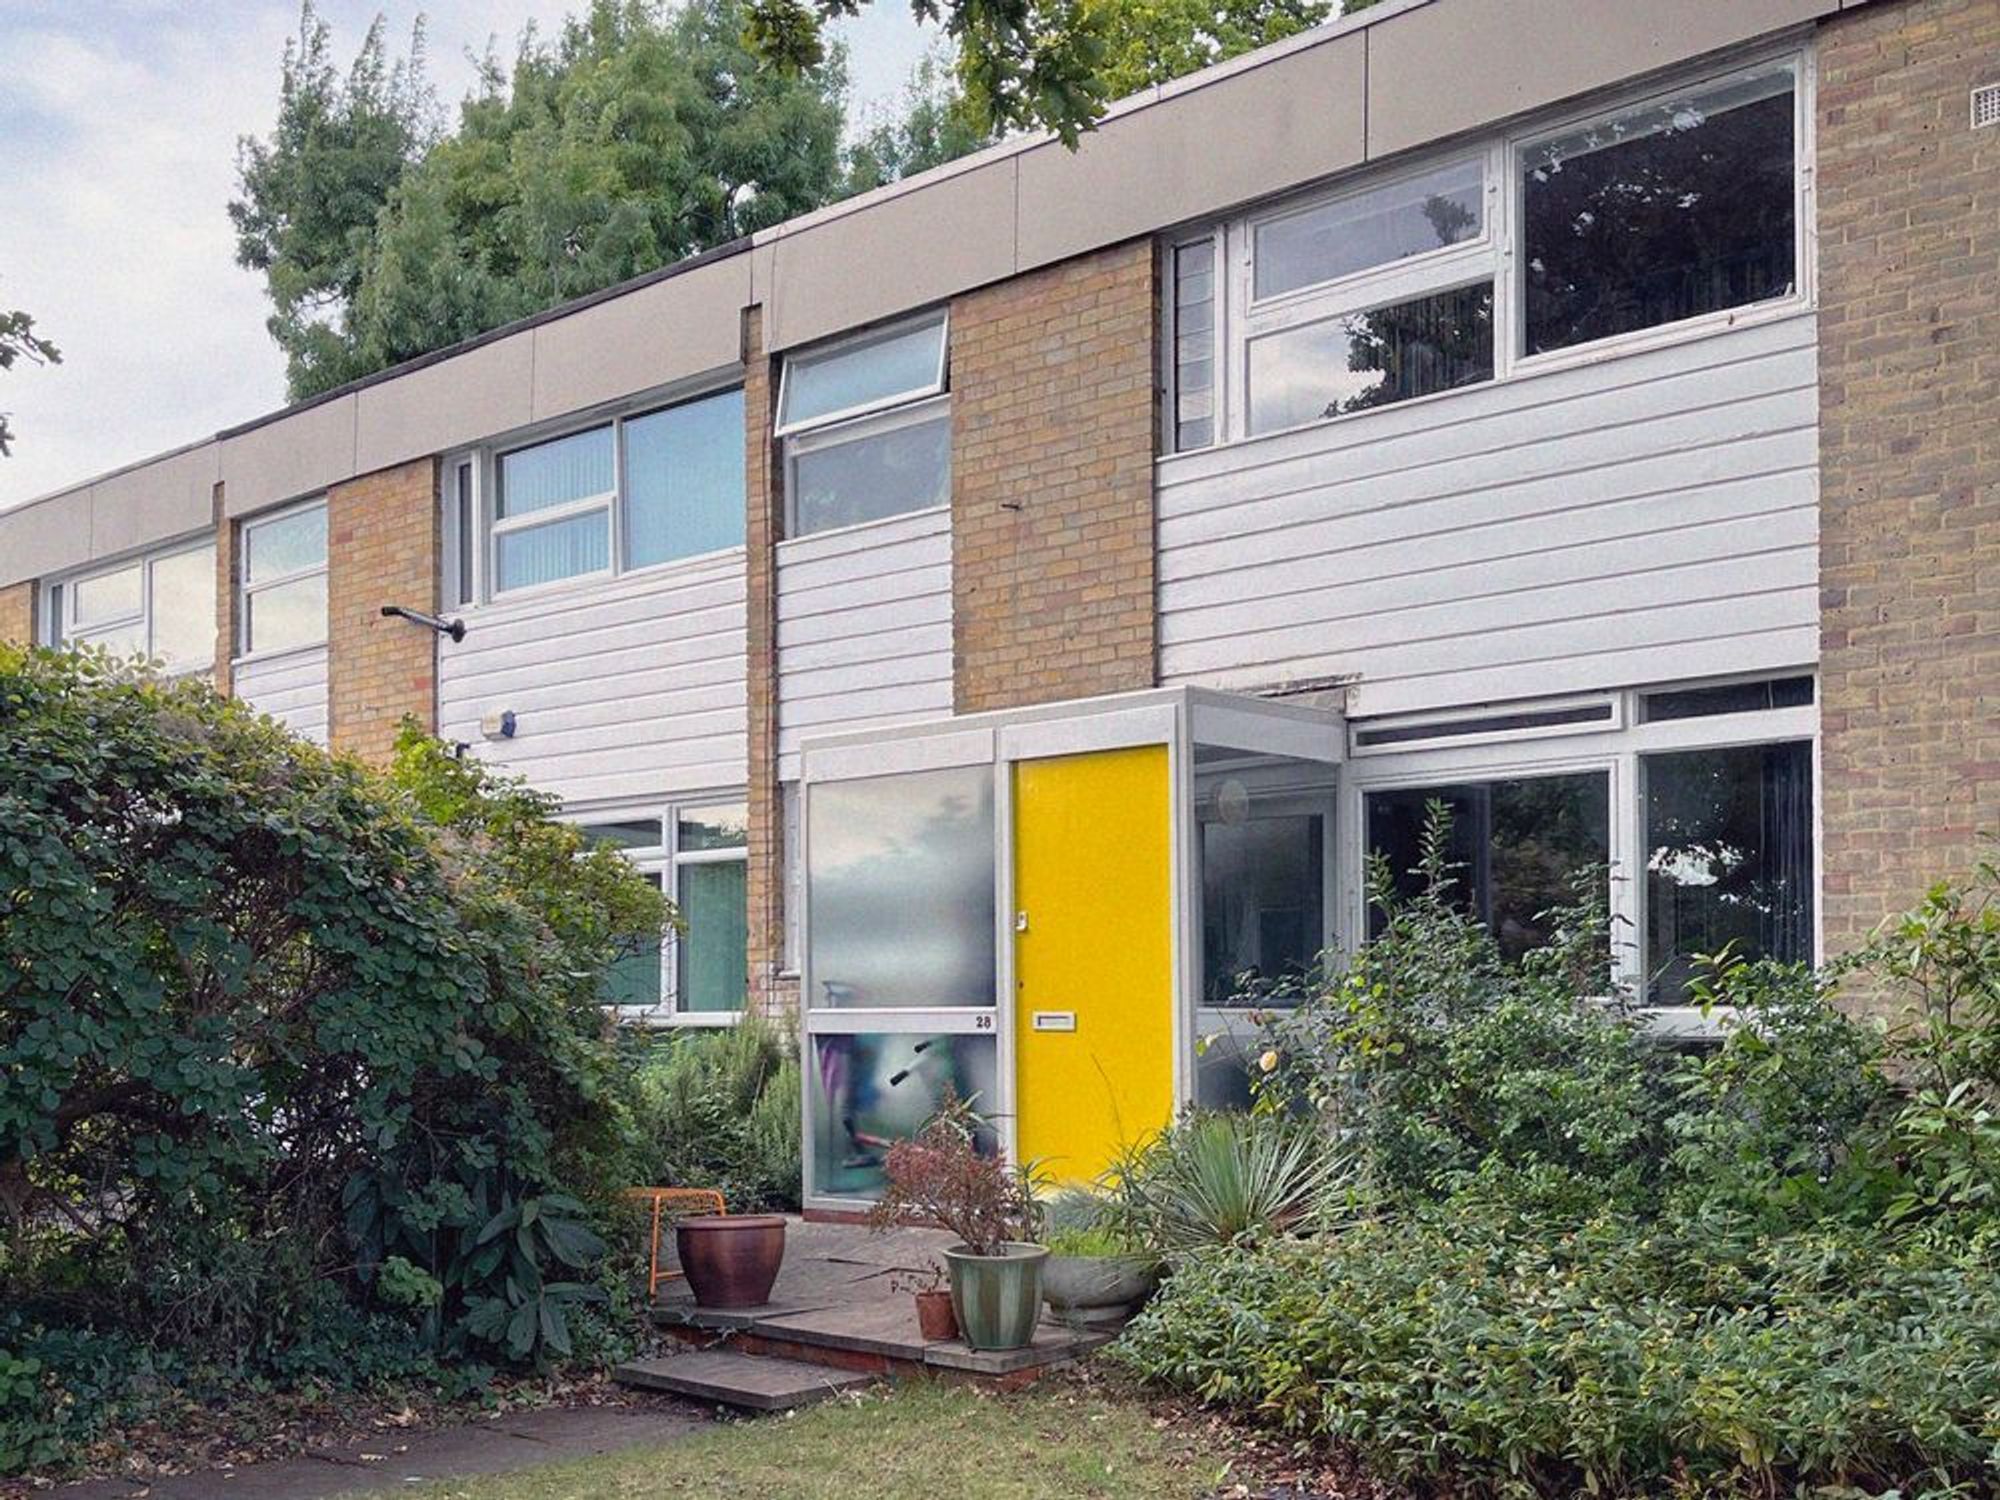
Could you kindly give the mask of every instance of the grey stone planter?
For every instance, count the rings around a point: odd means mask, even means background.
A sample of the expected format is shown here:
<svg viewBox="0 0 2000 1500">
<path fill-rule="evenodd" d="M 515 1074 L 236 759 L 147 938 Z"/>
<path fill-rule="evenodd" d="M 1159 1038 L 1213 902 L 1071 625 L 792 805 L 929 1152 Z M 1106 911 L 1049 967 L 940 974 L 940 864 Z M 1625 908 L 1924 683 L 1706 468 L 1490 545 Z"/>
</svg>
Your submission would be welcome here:
<svg viewBox="0 0 2000 1500">
<path fill-rule="evenodd" d="M 1093 1257 L 1052 1255 L 1043 1269 L 1043 1296 L 1055 1321 L 1070 1326 L 1116 1323 L 1130 1316 L 1157 1288 L 1160 1274 L 1156 1260 L 1140 1255 Z"/>
</svg>

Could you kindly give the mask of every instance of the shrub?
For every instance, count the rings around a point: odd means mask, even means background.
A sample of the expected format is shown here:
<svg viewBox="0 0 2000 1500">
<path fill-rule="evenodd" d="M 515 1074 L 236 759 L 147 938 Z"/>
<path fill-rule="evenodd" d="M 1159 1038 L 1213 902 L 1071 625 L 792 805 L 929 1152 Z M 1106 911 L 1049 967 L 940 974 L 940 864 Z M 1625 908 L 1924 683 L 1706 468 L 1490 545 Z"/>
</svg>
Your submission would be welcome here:
<svg viewBox="0 0 2000 1500">
<path fill-rule="evenodd" d="M 194 681 L 162 681 L 100 656 L 0 648 L 0 1209 L 9 1232 L 0 1260 L 0 1301 L 54 1329 L 98 1329 L 192 1361 L 280 1372 L 306 1336 L 388 1320 L 414 1342 L 536 1360 L 564 1346 L 553 1288 L 595 1254 L 582 1228 L 525 1232 L 529 1206 L 602 1199 L 624 1160 L 627 1076 L 596 1000 L 604 965 L 670 918 L 656 891 L 619 858 L 551 819 L 554 803 L 408 734 L 393 779 L 313 748 Z M 391 1254 L 439 1286 L 428 1307 L 374 1294 L 378 1270 Z"/>
<path fill-rule="evenodd" d="M 1346 1151 L 1324 1138 L 1312 1123 L 1269 1112 L 1251 1115 L 1197 1112 L 1183 1116 L 1115 1169 L 1115 1199 L 1127 1205 L 1120 1229 L 1164 1256 L 1174 1257 L 1212 1247 L 1250 1243 L 1308 1227 L 1323 1227 L 1340 1207 L 1351 1175 Z"/>
<path fill-rule="evenodd" d="M 665 1033 L 638 1052 L 633 1103 L 633 1144 L 628 1175 L 633 1183 L 717 1188 L 734 1211 L 772 1211 L 798 1208 L 802 1182 L 800 1110 L 802 1081 L 791 1042 L 760 1018 L 748 1017 L 732 1028 Z"/>
<path fill-rule="evenodd" d="M 1033 1240 L 1043 1219 L 1031 1169 L 1011 1166 L 979 1146 L 989 1129 L 966 1102 L 958 1100 L 948 1088 L 937 1113 L 913 1136 L 893 1143 L 884 1161 L 885 1185 L 869 1219 L 880 1230 L 905 1224 L 940 1225 L 957 1236 L 970 1254 L 999 1257 L 1008 1242 Z"/>
</svg>

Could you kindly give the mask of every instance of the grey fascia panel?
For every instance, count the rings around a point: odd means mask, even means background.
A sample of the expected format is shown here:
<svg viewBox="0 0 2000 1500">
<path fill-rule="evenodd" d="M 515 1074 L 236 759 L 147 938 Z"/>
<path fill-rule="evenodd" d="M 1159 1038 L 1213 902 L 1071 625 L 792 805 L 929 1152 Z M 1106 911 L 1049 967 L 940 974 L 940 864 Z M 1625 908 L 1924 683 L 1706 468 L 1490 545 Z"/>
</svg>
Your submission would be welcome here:
<svg viewBox="0 0 2000 1500">
<path fill-rule="evenodd" d="M 1054 141 L 1031 149 L 1020 158 L 1019 263 L 1025 271 L 1340 172 L 1364 160 L 1365 33 L 1351 31 L 1167 96 L 1157 105 L 1108 118 L 1073 154 Z"/>
<path fill-rule="evenodd" d="M 527 424 L 531 417 L 535 333 L 524 331 L 463 352 L 445 361 L 419 368 L 392 382 L 356 391 L 355 473 L 367 474 Z"/>
<path fill-rule="evenodd" d="M 1837 10 L 1839 0 L 1675 0 L 1669 4 L 1616 3 L 1558 4 L 1545 0 L 1450 0 L 1389 15 L 1368 29 L 1368 155 L 1373 160 L 1496 123 L 1598 89 L 1613 86 L 1702 55 L 1781 31 Z"/>
<path fill-rule="evenodd" d="M 703 266 L 689 274 L 657 282 L 533 329 L 532 421 L 543 421 L 704 375 L 740 362 L 740 311 L 751 299 L 751 254 L 741 254 Z M 491 427 L 473 437 L 486 437 L 504 429 Z"/>
<path fill-rule="evenodd" d="M 92 558 L 104 558 L 214 528 L 213 489 L 218 473 L 218 446 L 212 442 L 101 479 L 90 486 L 90 551 Z"/>
<path fill-rule="evenodd" d="M 1015 162 L 1005 158 L 876 200 L 857 212 L 828 216 L 779 233 L 772 242 L 772 281 L 765 303 L 765 346 L 775 351 L 862 326 L 1010 276 L 1014 272 Z"/>
<path fill-rule="evenodd" d="M 358 393 L 350 393 L 223 438 L 220 468 L 226 513 L 233 517 L 250 514 L 275 504 L 305 496 L 356 475 L 356 421 Z"/>
<path fill-rule="evenodd" d="M 0 586 L 48 576 L 90 561 L 91 485 L 86 485 L 0 513 Z"/>
</svg>

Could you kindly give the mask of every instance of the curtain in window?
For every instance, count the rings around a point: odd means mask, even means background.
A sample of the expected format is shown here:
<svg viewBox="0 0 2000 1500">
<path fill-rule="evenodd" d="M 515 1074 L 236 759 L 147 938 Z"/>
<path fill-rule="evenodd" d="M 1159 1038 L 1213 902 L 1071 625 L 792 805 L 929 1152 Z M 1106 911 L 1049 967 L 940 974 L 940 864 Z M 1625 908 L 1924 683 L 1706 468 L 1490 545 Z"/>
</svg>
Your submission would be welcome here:
<svg viewBox="0 0 2000 1500">
<path fill-rule="evenodd" d="M 636 568 L 742 545 L 745 520 L 744 394 L 738 389 L 634 419 L 625 423 L 626 466 L 625 567 Z"/>
<path fill-rule="evenodd" d="M 597 510 L 539 526 L 501 534 L 496 540 L 496 585 L 502 591 L 605 570 L 609 568 L 609 517 L 606 511 Z"/>
<path fill-rule="evenodd" d="M 735 1012 L 744 1008 L 747 985 L 747 862 L 732 860 L 683 864 L 679 871 L 679 898 L 687 932 L 680 942 L 678 1010 L 685 1013 Z"/>
<path fill-rule="evenodd" d="M 574 434 L 502 456 L 499 467 L 499 515 L 504 518 L 523 515 L 591 496 L 608 494 L 614 485 L 612 428 L 605 426 Z"/>
</svg>

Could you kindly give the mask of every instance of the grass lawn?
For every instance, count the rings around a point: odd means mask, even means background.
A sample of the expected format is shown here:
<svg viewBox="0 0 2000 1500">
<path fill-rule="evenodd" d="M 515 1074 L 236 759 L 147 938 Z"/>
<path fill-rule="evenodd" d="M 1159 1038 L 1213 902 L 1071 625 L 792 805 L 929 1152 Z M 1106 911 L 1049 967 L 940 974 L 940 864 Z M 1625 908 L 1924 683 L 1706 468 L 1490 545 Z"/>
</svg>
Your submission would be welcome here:
<svg viewBox="0 0 2000 1500">
<path fill-rule="evenodd" d="M 1123 1500 L 1185 1500 L 1213 1495 L 1223 1476 L 1224 1455 L 1198 1452 L 1141 1404 L 1097 1389 L 1061 1383 L 1004 1396 L 941 1383 L 915 1382 L 852 1398 L 830 1401 L 790 1416 L 728 1422 L 671 1443 L 504 1476 L 489 1476 L 398 1491 L 425 1500 L 594 1500 L 715 1494 L 722 1485 L 760 1500 L 1027 1500 L 1119 1497 Z"/>
</svg>

